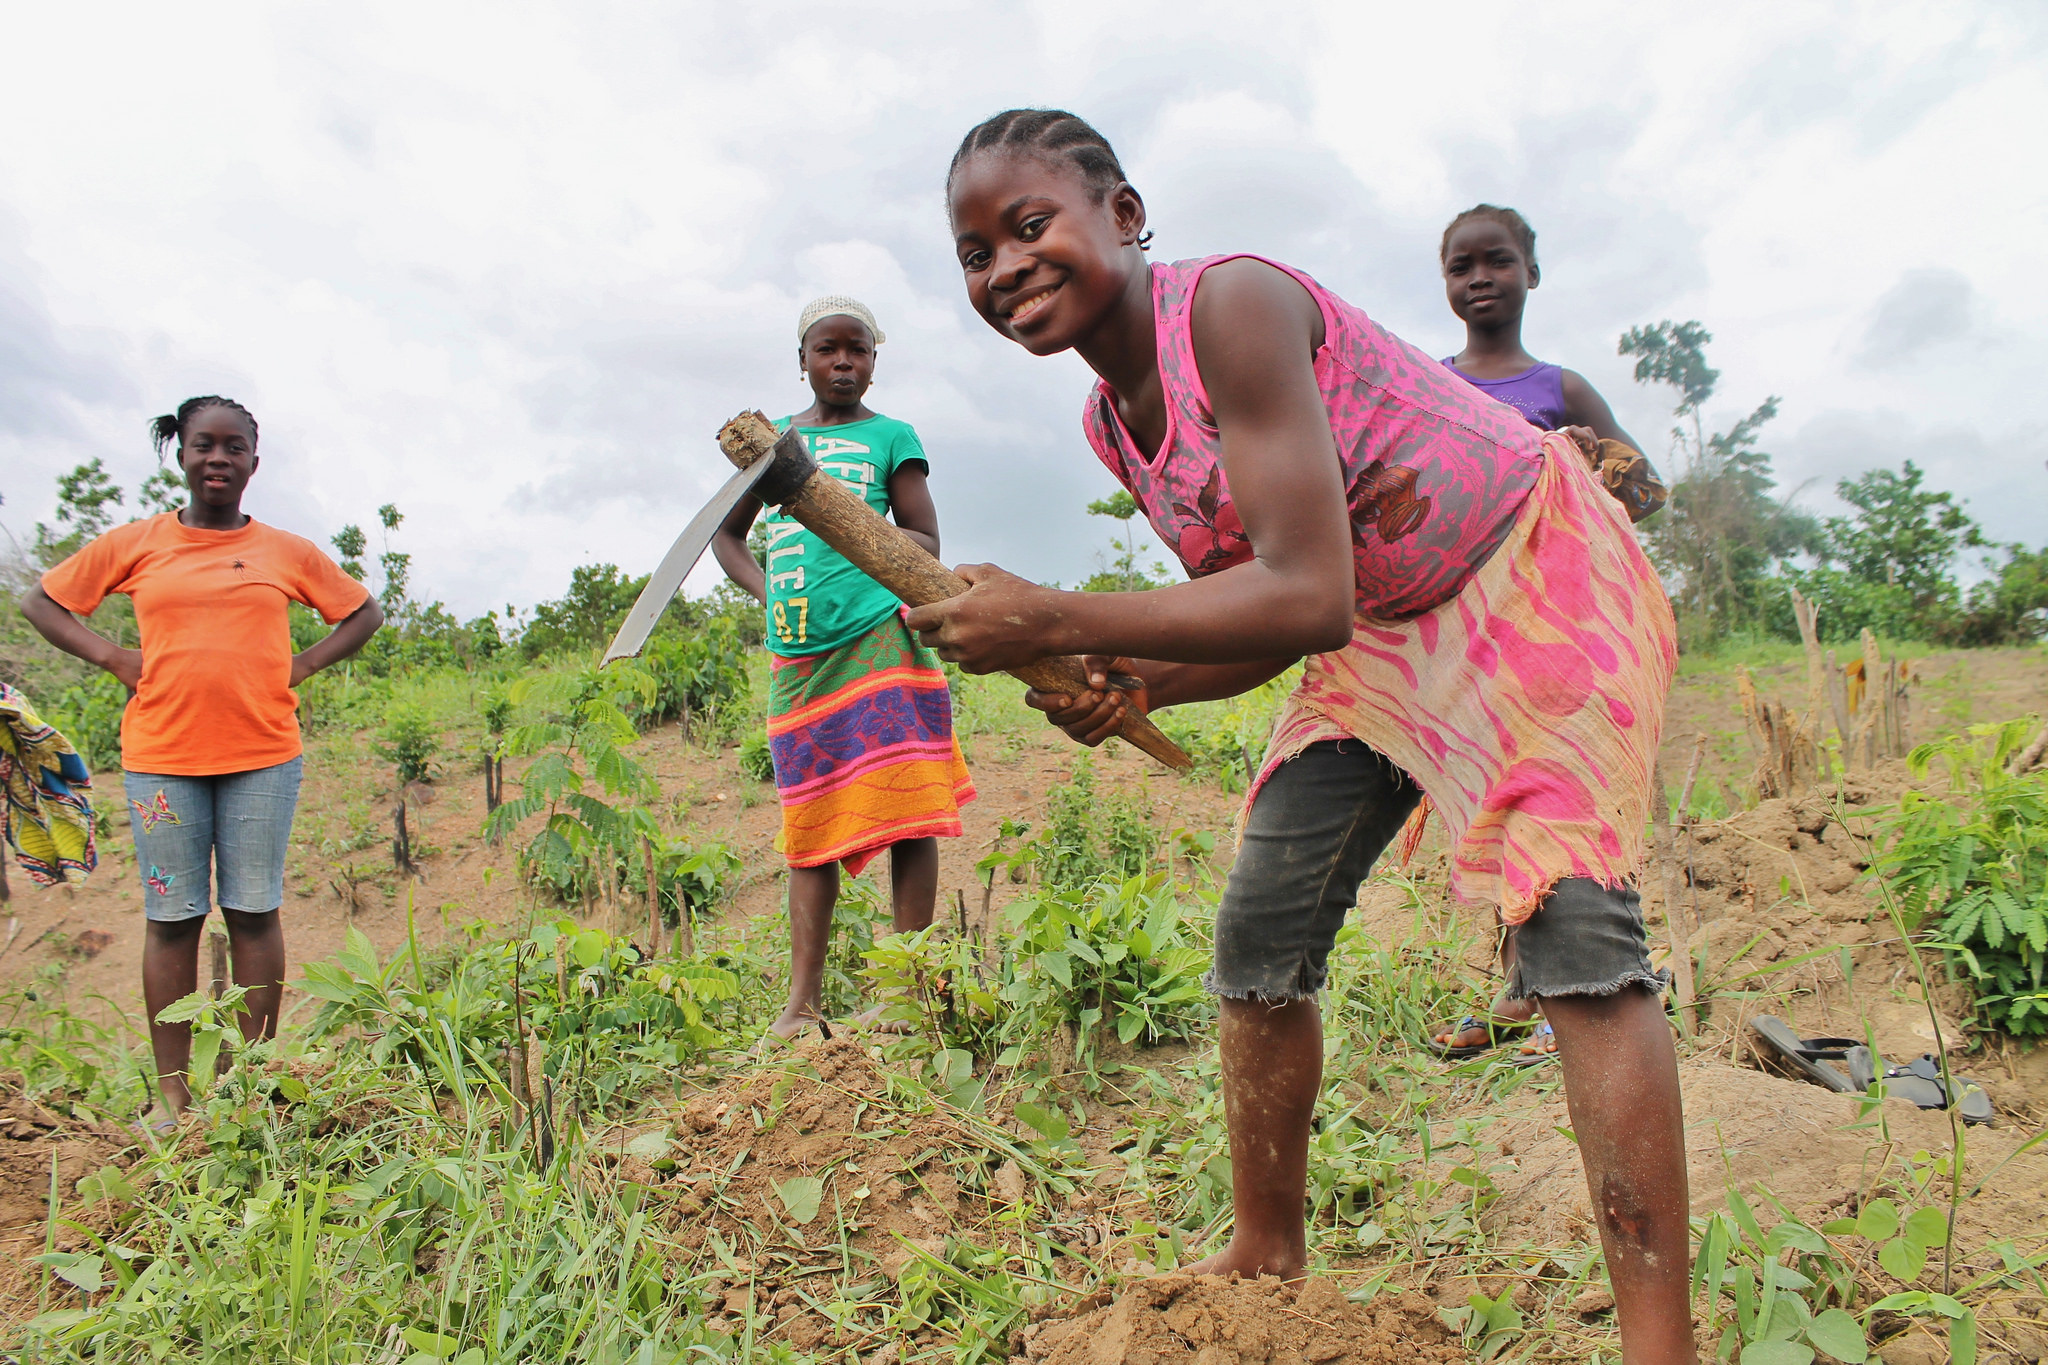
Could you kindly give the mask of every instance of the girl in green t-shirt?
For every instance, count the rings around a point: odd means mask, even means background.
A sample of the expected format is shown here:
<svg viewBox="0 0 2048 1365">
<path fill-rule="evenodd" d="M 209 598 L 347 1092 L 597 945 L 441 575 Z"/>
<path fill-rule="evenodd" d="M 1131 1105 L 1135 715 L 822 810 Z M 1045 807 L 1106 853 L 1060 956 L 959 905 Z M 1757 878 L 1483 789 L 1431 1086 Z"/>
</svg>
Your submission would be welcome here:
<svg viewBox="0 0 2048 1365">
<path fill-rule="evenodd" d="M 757 562 L 745 543 L 763 504 L 748 497 L 729 515 L 712 544 L 729 577 L 766 606 L 771 675 L 768 734 L 784 819 L 781 847 L 790 867 L 791 980 L 788 1004 L 770 1032 L 785 1040 L 819 1017 L 822 974 L 842 864 L 854 876 L 882 849 L 890 849 L 894 931 L 925 928 L 933 919 L 938 877 L 937 838 L 961 835 L 960 806 L 975 794 L 952 731 L 949 690 L 939 660 L 904 627 L 898 600 L 802 526 L 776 511 L 766 519 L 766 563 Z M 927 486 L 928 460 L 913 428 L 864 405 L 883 333 L 865 305 L 844 296 L 827 296 L 808 304 L 799 320 L 799 362 L 816 402 L 778 426 L 796 425 L 818 463 L 935 556 L 939 549 L 937 515 Z"/>
</svg>

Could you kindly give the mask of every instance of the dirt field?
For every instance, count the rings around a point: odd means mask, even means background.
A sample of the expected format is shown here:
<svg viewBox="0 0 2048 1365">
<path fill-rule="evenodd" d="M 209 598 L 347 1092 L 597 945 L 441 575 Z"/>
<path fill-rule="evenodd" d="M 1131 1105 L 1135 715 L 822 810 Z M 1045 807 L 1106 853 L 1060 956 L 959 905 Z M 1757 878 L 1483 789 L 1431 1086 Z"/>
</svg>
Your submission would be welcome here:
<svg viewBox="0 0 2048 1365">
<path fill-rule="evenodd" d="M 1802 1034 L 1867 1034 L 1893 1062 L 1933 1049 L 1936 1023 L 1952 1047 L 1970 1044 L 1954 989 L 1937 990 L 1931 1012 L 1860 875 L 1868 857 L 1861 811 L 1896 797 L 1909 778 L 1900 763 L 1699 825 L 1681 851 L 1691 876 L 1679 880 L 1715 999 L 1682 1054 L 1694 1212 L 1720 1209 L 1728 1187 L 1766 1188 L 1793 1213 L 1815 1223 L 1840 1216 L 1951 1145 L 1947 1119 L 1895 1100 L 1860 1125 L 1857 1100 L 1760 1071 L 1745 1024 L 1759 1012 L 1787 1017 Z M 719 1321 L 764 1314 L 790 1344 L 888 1365 L 896 1348 L 827 1313 L 812 1275 L 823 1261 L 798 1212 L 857 1207 L 855 1241 L 895 1278 L 950 1230 L 999 1228 L 1004 1211 L 1028 1203 L 1086 1259 L 1140 1273 L 1148 1267 L 1130 1227 L 1143 1212 L 1116 1194 L 1124 1163 L 1106 1145 L 1120 1118 L 1111 1099 L 1080 1143 L 1101 1173 L 1100 1190 L 1047 1191 L 1007 1151 L 1025 1132 L 1011 1115 L 894 1114 L 878 1048 L 846 1035 L 703 1079 L 702 1094 L 612 1134 L 614 1175 L 648 1186 L 685 1246 L 783 1246 L 781 1257 L 733 1272 Z M 1556 1323 L 1549 1353 L 1562 1359 L 1612 1347 L 1612 1307 L 1559 1250 L 1592 1243 L 1590 1210 L 1554 1068 L 1540 1069 L 1507 1109 L 1489 1108 L 1475 1087 L 1453 1087 L 1431 1119 L 1482 1129 L 1475 1148 L 1500 1192 L 1482 1216 L 1495 1246 L 1529 1248 L 1521 1278 L 1410 1268 L 1380 1287 L 1364 1254 L 1297 1288 L 1152 1278 L 1083 1298 L 1049 1293 L 1017 1344 L 1030 1361 L 1358 1361 L 1464 1358 L 1442 1315 L 1479 1292 Z M 475 919 L 516 925 L 535 911 L 506 851 L 481 841 L 482 779 L 458 765 L 410 794 L 425 876 L 404 884 L 388 873 L 389 780 L 360 737 L 328 737 L 312 748 L 284 907 L 295 962 L 333 954 L 352 919 L 384 951 L 405 939 L 408 898 L 421 933 L 436 941 Z M 124 827 L 103 843 L 101 871 L 79 891 L 36 892 L 14 879 L 20 932 L 0 960 L 0 976 L 19 984 L 58 973 L 80 1013 L 137 1019 L 142 910 Z M 1959 1069 L 1991 1093 L 1999 1122 L 1970 1133 L 1965 1177 L 1997 1176 L 1966 1204 L 1957 1239 L 1959 1278 L 1995 1267 L 1991 1242 L 2039 1236 L 2048 1190 L 2048 1151 L 2020 1149 L 2048 1118 L 2048 1051 L 2000 1043 L 1959 1054 Z M 647 734 L 637 750 L 659 776 L 680 828 L 729 844 L 745 864 L 730 916 L 772 914 L 782 894 L 773 790 L 741 777 L 733 751 L 693 748 L 671 727 Z M 1063 741 L 1022 731 L 974 739 L 969 752 L 981 798 L 967 808 L 967 837 L 942 844 L 941 901 L 960 893 L 977 916 L 981 889 L 972 867 L 1004 818 L 1033 819 L 1048 788 L 1069 778 L 1073 752 Z M 53 1151 L 67 1185 L 113 1158 L 121 1134 L 79 1129 L 16 1095 L 0 1129 L 0 1223 L 39 1237 Z M 2040 650 L 1925 659 L 1915 730 L 2048 711 L 2048 672 Z M 1215 833 L 1223 872 L 1238 800 L 1209 783 L 1175 780 L 1130 751 L 1104 750 L 1095 763 L 1102 788 L 1141 794 L 1159 826 Z M 1725 673 L 1682 675 L 1667 723 L 1667 770 L 1682 766 L 1697 733 L 1710 736 L 1708 774 L 1732 794 L 1750 766 Z M 2048 1299 L 2017 1294 L 1983 1307 L 1984 1360 L 2039 1361 L 2048 1350 Z M 1404 884 L 1368 885 L 1358 921 L 1383 940 L 1399 940 L 1417 914 Z M 1891 1362 L 1941 1359 L 1939 1340 L 1917 1322 L 1883 1347 Z M 1804 675 L 1790 662 L 1757 669 L 1761 687 L 1792 698 Z M 1643 894 L 1653 943 L 1668 944 L 1660 879 L 1648 877 Z M 385 870 L 361 881 L 353 916 L 335 882 L 349 864 Z M 1422 886 L 1439 885 L 1440 854 L 1427 842 L 1409 874 Z M 1444 904 L 1429 913 L 1483 930 L 1486 912 Z M 795 1208 L 786 1192 L 799 1176 L 818 1180 L 818 1199 Z M 1189 1050 L 1145 1053 L 1144 1064 L 1165 1068 Z"/>
</svg>

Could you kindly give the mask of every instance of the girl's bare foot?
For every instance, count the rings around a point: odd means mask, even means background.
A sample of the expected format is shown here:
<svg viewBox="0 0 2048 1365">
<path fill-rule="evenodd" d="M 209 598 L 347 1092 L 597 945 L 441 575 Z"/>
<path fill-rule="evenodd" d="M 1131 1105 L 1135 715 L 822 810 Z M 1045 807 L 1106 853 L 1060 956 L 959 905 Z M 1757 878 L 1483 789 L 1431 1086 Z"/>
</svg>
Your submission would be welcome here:
<svg viewBox="0 0 2048 1365">
<path fill-rule="evenodd" d="M 814 1011 L 787 1009 L 770 1025 L 753 1050 L 754 1055 L 759 1056 L 773 1050 L 778 1046 L 791 1044 L 805 1029 L 815 1026 L 826 1036 L 830 1036 L 822 1017 Z"/>
<path fill-rule="evenodd" d="M 1444 1051 L 1482 1049 L 1494 1046 L 1496 1031 L 1503 1028 L 1514 1028 L 1527 1025 L 1536 1014 L 1536 1002 L 1532 1000 L 1515 1000 L 1497 999 L 1490 1010 L 1491 1020 L 1473 1020 L 1471 1026 L 1461 1029 L 1446 1027 L 1435 1034 L 1433 1039 L 1439 1049 Z"/>
<path fill-rule="evenodd" d="M 1245 1279 L 1255 1279 L 1263 1275 L 1272 1275 L 1286 1281 L 1299 1280 L 1306 1274 L 1305 1246 L 1277 1246 L 1262 1248 L 1252 1247 L 1234 1236 L 1232 1241 L 1221 1251 L 1181 1269 L 1177 1273 L 1199 1275 L 1238 1276 Z"/>
</svg>

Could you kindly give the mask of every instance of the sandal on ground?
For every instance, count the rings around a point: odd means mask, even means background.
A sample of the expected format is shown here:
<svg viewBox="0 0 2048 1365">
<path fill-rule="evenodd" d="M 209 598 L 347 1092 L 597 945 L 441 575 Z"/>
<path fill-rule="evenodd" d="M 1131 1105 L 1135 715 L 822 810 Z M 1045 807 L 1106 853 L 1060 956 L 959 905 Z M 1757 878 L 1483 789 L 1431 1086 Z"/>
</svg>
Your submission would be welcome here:
<svg viewBox="0 0 2048 1365">
<path fill-rule="evenodd" d="M 1474 1030 L 1486 1030 L 1489 1040 L 1481 1045 L 1449 1046 L 1432 1037 L 1425 1042 L 1426 1048 L 1433 1054 L 1447 1060 L 1460 1060 L 1484 1054 L 1529 1031 L 1534 1027 L 1534 1021 L 1493 1020 L 1489 1021 L 1468 1015 L 1459 1020 L 1455 1026 L 1445 1030 L 1453 1038 Z"/>
<path fill-rule="evenodd" d="M 1524 1040 L 1514 1056 L 1509 1059 L 1511 1064 L 1518 1067 L 1530 1067 L 1553 1059 L 1557 1056 L 1554 1030 L 1547 1020 L 1539 1020 L 1530 1036 Z"/>
<path fill-rule="evenodd" d="M 1867 1051 L 1858 1039 L 1832 1037 L 1800 1038 L 1784 1020 L 1763 1014 L 1750 1021 L 1751 1030 L 1785 1067 L 1800 1077 L 1838 1093 L 1851 1094 L 1861 1093 L 1862 1088 L 1839 1068 L 1828 1064 L 1832 1060 L 1848 1061 L 1851 1050 Z"/>
<path fill-rule="evenodd" d="M 1948 1108 L 1949 1091 L 1942 1078 L 1939 1059 L 1932 1054 L 1924 1054 L 1903 1066 L 1886 1066 L 1882 1078 L 1888 1096 L 1908 1099 L 1923 1110 L 1944 1110 Z M 1979 1124 L 1992 1122 L 1993 1110 L 1988 1094 L 1978 1084 L 1956 1075 L 1953 1080 L 1961 1095 L 1959 1106 L 1961 1116 L 1966 1123 Z M 1876 1063 L 1867 1063 L 1866 1089 L 1875 1079 Z"/>
</svg>

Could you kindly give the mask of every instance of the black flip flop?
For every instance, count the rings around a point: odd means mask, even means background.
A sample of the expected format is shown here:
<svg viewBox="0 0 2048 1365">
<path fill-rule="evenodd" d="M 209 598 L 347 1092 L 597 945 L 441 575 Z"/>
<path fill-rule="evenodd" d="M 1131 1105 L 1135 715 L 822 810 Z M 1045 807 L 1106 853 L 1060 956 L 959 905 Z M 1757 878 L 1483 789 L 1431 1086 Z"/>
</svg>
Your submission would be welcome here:
<svg viewBox="0 0 2048 1365">
<path fill-rule="evenodd" d="M 1903 1066 L 1891 1066 L 1884 1069 L 1883 1078 L 1887 1094 L 1910 1100 L 1923 1110 L 1946 1110 L 1950 1094 L 1942 1078 L 1939 1059 L 1932 1054 L 1924 1054 Z M 1965 1122 L 1975 1124 L 1990 1123 L 1993 1117 L 1993 1109 L 1987 1093 L 1978 1085 L 1958 1075 L 1953 1081 L 1961 1094 L 1959 1105 L 1961 1116 Z"/>
<path fill-rule="evenodd" d="M 1861 1093 L 1861 1088 L 1841 1070 L 1827 1063 L 1832 1060 L 1847 1060 L 1851 1050 L 1863 1047 L 1858 1039 L 1832 1037 L 1800 1038 L 1785 1021 L 1773 1016 L 1758 1016 L 1750 1021 L 1750 1028 L 1786 1066 L 1803 1078 L 1838 1093 L 1851 1094 Z"/>
<path fill-rule="evenodd" d="M 1467 1015 L 1448 1031 L 1454 1036 L 1476 1029 L 1486 1029 L 1490 1039 L 1484 1044 L 1455 1047 L 1445 1046 L 1433 1037 L 1425 1041 L 1425 1046 L 1433 1055 L 1448 1060 L 1461 1060 L 1485 1054 L 1533 1028 L 1535 1021 L 1499 1021 L 1489 1022 Z"/>
</svg>

